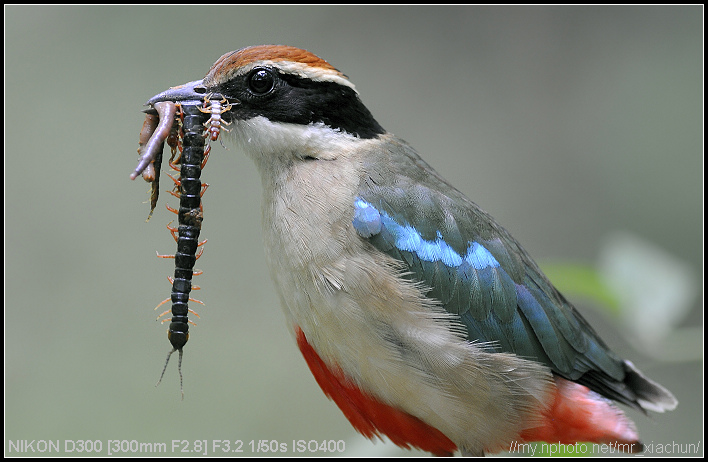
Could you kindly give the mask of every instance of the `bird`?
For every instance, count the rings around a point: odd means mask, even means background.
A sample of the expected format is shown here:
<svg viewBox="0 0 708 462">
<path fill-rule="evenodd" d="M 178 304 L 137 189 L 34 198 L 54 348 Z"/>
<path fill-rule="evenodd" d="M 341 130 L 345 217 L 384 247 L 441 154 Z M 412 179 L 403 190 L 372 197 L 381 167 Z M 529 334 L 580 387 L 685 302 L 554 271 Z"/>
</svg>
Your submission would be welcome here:
<svg viewBox="0 0 708 462">
<path fill-rule="evenodd" d="M 439 456 L 460 454 L 477 456 L 513 449 L 514 445 L 537 441 L 568 444 L 583 442 L 609 444 L 630 454 L 644 450 L 635 426 L 617 404 L 647 413 L 673 410 L 679 404 L 674 395 L 611 350 L 573 305 L 558 291 L 516 239 L 491 216 L 442 177 L 408 143 L 383 128 L 365 106 L 349 77 L 310 51 L 286 45 L 257 45 L 226 53 L 215 62 L 204 78 L 171 88 L 148 100 L 150 106 L 162 101 L 222 101 L 220 123 L 229 130 L 224 135 L 254 161 L 263 183 L 262 230 L 267 263 L 294 339 L 317 383 L 359 433 L 369 438 L 386 436 L 399 447 L 420 449 Z"/>
</svg>

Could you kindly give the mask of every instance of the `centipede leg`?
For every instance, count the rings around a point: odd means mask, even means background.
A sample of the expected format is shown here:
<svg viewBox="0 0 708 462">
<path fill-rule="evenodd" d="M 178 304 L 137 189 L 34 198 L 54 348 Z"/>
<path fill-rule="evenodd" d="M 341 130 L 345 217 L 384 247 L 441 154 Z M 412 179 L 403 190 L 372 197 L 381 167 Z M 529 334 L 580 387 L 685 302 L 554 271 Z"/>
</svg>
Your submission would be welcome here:
<svg viewBox="0 0 708 462">
<path fill-rule="evenodd" d="M 211 147 L 210 145 L 206 145 L 203 157 L 203 160 L 201 164 L 201 168 L 204 169 L 208 160 L 211 149 Z"/>
</svg>

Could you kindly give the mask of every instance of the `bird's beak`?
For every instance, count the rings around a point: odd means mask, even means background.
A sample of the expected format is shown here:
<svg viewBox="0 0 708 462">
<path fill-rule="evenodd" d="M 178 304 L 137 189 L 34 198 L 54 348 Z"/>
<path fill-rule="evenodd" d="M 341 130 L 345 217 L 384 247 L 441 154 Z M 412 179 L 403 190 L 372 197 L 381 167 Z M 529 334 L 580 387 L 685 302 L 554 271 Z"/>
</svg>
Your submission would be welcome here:
<svg viewBox="0 0 708 462">
<path fill-rule="evenodd" d="M 200 103 L 204 101 L 204 97 L 208 94 L 206 86 L 203 84 L 203 80 L 197 80 L 173 87 L 156 95 L 149 99 L 145 105 L 151 107 L 142 111 L 144 112 L 155 113 L 154 104 L 156 103 L 165 101 L 180 102 L 192 101 Z"/>
</svg>

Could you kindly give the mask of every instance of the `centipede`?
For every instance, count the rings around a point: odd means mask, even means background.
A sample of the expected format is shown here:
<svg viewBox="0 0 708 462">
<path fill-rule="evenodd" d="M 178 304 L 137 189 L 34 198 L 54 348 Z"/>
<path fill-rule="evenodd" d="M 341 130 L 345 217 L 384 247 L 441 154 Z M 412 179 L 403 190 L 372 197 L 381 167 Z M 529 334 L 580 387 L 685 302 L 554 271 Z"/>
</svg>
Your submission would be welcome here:
<svg viewBox="0 0 708 462">
<path fill-rule="evenodd" d="M 211 94 L 204 97 L 204 106 L 199 108 L 200 111 L 210 115 L 209 120 L 203 124 L 206 128 L 207 136 L 211 141 L 217 141 L 222 130 L 229 131 L 225 126 L 231 124 L 225 121 L 221 116 L 225 112 L 229 111 L 232 107 L 223 96 L 221 100 L 217 99 L 211 100 L 212 94 Z M 226 102 L 226 106 L 222 105 Z"/>
<path fill-rule="evenodd" d="M 204 304 L 190 295 L 191 291 L 201 289 L 192 283 L 192 278 L 203 273 L 194 269 L 196 261 L 201 257 L 206 240 L 199 241 L 203 219 L 202 197 L 208 185 L 201 182 L 201 173 L 206 164 L 211 147 L 207 140 L 217 140 L 223 125 L 227 124 L 220 116 L 231 107 L 221 105 L 227 101 L 205 97 L 203 101 L 177 102 L 165 101 L 155 103 L 152 110 L 146 110 L 146 118 L 139 136 L 139 158 L 138 165 L 129 177 L 133 179 L 142 174 L 144 180 L 151 183 L 149 220 L 157 203 L 159 195 L 159 178 L 165 141 L 172 150 L 168 166 L 179 173 L 178 179 L 168 173 L 174 184 L 173 189 L 168 192 L 179 199 L 179 208 L 173 208 L 166 204 L 166 208 L 177 215 L 178 227 L 171 226 L 172 222 L 166 226 L 177 244 L 177 249 L 174 255 L 162 255 L 157 252 L 157 257 L 175 259 L 174 277 L 167 277 L 172 287 L 170 297 L 159 304 L 155 309 L 171 301 L 171 309 L 160 314 L 157 319 L 164 323 L 170 321 L 167 333 L 171 348 L 167 355 L 162 372 L 156 386 L 161 383 L 173 352 L 179 352 L 178 369 L 180 380 L 180 391 L 184 399 L 182 369 L 183 349 L 189 338 L 189 327 L 196 324 L 188 318 L 190 314 L 199 317 L 197 313 L 189 307 L 189 302 Z"/>
</svg>

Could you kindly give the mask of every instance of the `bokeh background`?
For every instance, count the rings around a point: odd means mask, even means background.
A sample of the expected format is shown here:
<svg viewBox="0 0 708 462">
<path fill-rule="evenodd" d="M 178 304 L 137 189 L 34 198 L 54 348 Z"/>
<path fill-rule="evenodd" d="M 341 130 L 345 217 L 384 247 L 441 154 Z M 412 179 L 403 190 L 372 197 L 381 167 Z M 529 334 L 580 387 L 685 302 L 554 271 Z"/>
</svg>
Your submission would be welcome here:
<svg viewBox="0 0 708 462">
<path fill-rule="evenodd" d="M 197 296 L 207 304 L 184 352 L 184 398 L 181 402 L 175 364 L 171 363 L 161 387 L 154 388 L 170 346 L 152 308 L 169 295 L 173 261 L 155 258 L 155 251 L 174 254 L 175 244 L 164 225 L 174 218 L 163 206 L 177 201 L 164 192 L 152 220 L 146 224 L 148 184 L 127 178 L 134 167 L 144 101 L 168 87 L 201 78 L 221 54 L 248 45 L 271 43 L 295 45 L 319 54 L 350 77 L 379 123 L 414 145 L 434 168 L 502 223 L 557 278 L 577 272 L 614 293 L 615 306 L 569 284 L 569 295 L 611 346 L 675 393 L 681 403 L 675 412 L 648 418 L 629 410 L 647 444 L 670 445 L 668 454 L 703 454 L 703 168 L 703 9 L 699 6 L 659 7 L 175 6 L 5 6 L 5 455 L 38 455 L 10 450 L 9 441 L 60 440 L 63 456 L 97 455 L 91 452 L 64 452 L 64 440 L 101 440 L 101 455 L 108 455 L 108 440 L 120 441 L 127 455 L 157 455 L 154 443 L 166 443 L 169 456 L 183 455 L 171 442 L 206 440 L 211 456 L 213 440 L 243 440 L 244 455 L 251 454 L 250 440 L 286 443 L 289 455 L 330 455 L 292 452 L 292 441 L 345 441 L 345 456 L 407 454 L 389 442 L 372 443 L 355 433 L 338 409 L 319 390 L 289 334 L 263 259 L 260 226 L 260 182 L 254 166 L 238 149 L 215 146 L 202 178 L 211 185 L 204 197 L 205 217 L 202 235 L 209 240 L 197 267 L 204 270 Z"/>
</svg>

